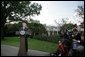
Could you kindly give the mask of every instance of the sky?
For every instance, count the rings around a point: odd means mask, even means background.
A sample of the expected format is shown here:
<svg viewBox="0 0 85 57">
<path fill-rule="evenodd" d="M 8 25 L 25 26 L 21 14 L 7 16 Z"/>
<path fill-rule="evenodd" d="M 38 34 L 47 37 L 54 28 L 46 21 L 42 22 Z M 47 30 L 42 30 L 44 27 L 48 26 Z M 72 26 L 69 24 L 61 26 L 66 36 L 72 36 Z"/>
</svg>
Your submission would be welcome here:
<svg viewBox="0 0 85 57">
<path fill-rule="evenodd" d="M 71 20 L 72 23 L 77 23 L 78 25 L 80 20 L 81 21 L 78 17 L 76 17 L 75 11 L 78 5 L 84 5 L 84 2 L 82 1 L 32 1 L 32 3 L 37 2 L 35 3 L 41 4 L 42 8 L 41 12 L 40 10 L 40 15 L 36 16 L 38 15 L 36 15 L 30 18 L 33 18 L 35 20 L 39 20 L 40 22 L 40 23 L 48 25 L 54 26 L 58 25 L 53 21 L 55 20 L 59 23 L 61 23 L 62 18 L 68 18 L 68 22 L 67 20 L 68 24 Z"/>
</svg>

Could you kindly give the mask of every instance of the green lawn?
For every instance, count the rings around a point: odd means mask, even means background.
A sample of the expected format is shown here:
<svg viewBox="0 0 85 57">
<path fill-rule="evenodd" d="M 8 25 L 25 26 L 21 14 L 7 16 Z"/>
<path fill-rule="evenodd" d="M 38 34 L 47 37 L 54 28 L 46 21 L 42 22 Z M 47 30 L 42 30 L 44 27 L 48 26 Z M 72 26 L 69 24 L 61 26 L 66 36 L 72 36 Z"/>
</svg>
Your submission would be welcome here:
<svg viewBox="0 0 85 57">
<path fill-rule="evenodd" d="M 43 51 L 47 52 L 51 52 L 56 50 L 57 46 L 57 44 L 45 41 L 38 40 L 29 38 L 28 41 L 28 48 L 31 49 Z M 15 46 L 19 47 L 19 43 L 20 41 L 19 37 L 5 37 L 5 40 L 1 40 L 1 44 L 9 45 L 14 46 Z"/>
</svg>

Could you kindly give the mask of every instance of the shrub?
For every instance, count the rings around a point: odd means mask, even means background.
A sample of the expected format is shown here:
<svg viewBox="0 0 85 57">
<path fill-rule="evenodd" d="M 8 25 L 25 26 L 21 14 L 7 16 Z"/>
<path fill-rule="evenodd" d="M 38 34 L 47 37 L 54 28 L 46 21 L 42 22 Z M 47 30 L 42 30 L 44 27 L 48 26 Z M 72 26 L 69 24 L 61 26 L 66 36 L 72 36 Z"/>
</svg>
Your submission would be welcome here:
<svg viewBox="0 0 85 57">
<path fill-rule="evenodd" d="M 37 35 L 32 38 L 37 39 L 39 40 L 52 42 L 55 43 L 59 43 L 57 42 L 61 39 L 59 35 L 54 36 L 50 35 L 52 36 L 47 36 Z"/>
</svg>

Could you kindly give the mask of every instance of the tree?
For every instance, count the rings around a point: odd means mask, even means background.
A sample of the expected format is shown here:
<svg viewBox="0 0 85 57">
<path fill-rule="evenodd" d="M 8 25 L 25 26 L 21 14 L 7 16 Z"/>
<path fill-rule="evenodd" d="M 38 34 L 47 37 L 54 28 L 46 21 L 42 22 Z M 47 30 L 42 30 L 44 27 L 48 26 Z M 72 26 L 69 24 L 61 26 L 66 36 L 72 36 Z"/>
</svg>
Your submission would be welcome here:
<svg viewBox="0 0 85 57">
<path fill-rule="evenodd" d="M 84 18 L 84 6 L 82 5 L 80 6 L 78 6 L 76 10 L 78 16 L 82 18 L 83 20 Z"/>
<path fill-rule="evenodd" d="M 3 33 L 6 35 L 3 36 L 17 36 L 15 34 L 16 30 L 17 32 L 21 26 L 21 24 L 20 23 L 10 24 L 11 23 L 5 25 L 5 31 L 7 32 Z"/>
<path fill-rule="evenodd" d="M 28 25 L 32 31 L 32 34 L 33 36 L 38 35 L 42 35 L 43 33 L 46 34 L 47 33 L 45 28 L 44 25 L 43 25 L 39 23 L 29 23 Z"/>
<path fill-rule="evenodd" d="M 7 19 L 10 20 L 14 21 L 23 20 L 24 17 L 29 16 L 33 16 L 37 14 L 38 15 L 39 15 L 42 8 L 42 6 L 37 3 L 33 3 L 33 4 L 29 1 L 1 1 L 1 35 L 3 38 L 4 34 L 5 30 L 4 32 L 4 26 L 5 24 Z"/>
<path fill-rule="evenodd" d="M 63 25 L 67 23 L 68 19 L 66 18 L 62 18 L 62 22 L 61 20 L 62 23 L 58 23 L 58 21 L 54 20 L 55 24 L 56 22 L 57 28 L 59 28 L 60 29 Z"/>
<path fill-rule="evenodd" d="M 66 24 L 62 25 L 62 26 L 60 30 L 63 30 L 64 26 L 65 27 L 69 30 L 71 30 L 74 26 L 74 24 L 70 23 Z"/>
<path fill-rule="evenodd" d="M 38 35 L 42 35 L 43 33 L 46 34 L 47 33 L 45 28 L 42 24 L 36 23 L 27 23 L 27 25 L 32 32 L 32 36 Z M 18 31 L 21 25 L 21 22 L 13 24 L 9 24 L 11 23 L 5 25 L 5 32 L 6 30 L 5 35 L 6 36 L 16 36 L 15 33 L 17 31 Z"/>
<path fill-rule="evenodd" d="M 62 18 L 62 23 L 65 24 L 67 23 L 68 19 L 69 18 Z"/>
</svg>

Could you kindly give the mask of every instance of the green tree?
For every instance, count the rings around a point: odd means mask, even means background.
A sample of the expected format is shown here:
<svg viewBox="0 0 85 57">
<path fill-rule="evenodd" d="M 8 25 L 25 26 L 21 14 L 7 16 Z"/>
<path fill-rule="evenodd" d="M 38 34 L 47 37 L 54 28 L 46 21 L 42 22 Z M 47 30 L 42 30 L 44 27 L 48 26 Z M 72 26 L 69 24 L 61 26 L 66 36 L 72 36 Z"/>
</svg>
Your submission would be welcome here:
<svg viewBox="0 0 85 57">
<path fill-rule="evenodd" d="M 21 25 L 19 24 L 9 24 L 11 23 L 5 25 L 5 31 L 6 31 L 4 36 L 15 36 L 15 32 L 18 31 Z"/>
<path fill-rule="evenodd" d="M 42 10 L 42 6 L 37 3 L 33 3 L 33 4 L 29 1 L 1 1 L 1 38 L 5 37 L 4 36 L 4 31 L 5 33 L 4 26 L 6 22 L 8 20 L 6 19 L 14 21 L 22 20 L 24 17 L 29 16 L 33 16 L 37 14 L 38 16 L 40 13 L 41 8 Z"/>
<path fill-rule="evenodd" d="M 74 24 L 70 23 L 66 24 L 64 24 L 62 25 L 60 30 L 63 30 L 64 26 L 65 27 L 69 30 L 71 30 L 74 26 Z"/>
<path fill-rule="evenodd" d="M 38 35 L 42 35 L 43 33 L 46 34 L 47 33 L 45 28 L 42 24 L 38 23 L 28 23 L 29 28 L 32 30 L 32 34 L 33 36 Z"/>
<path fill-rule="evenodd" d="M 46 30 L 44 26 L 42 24 L 36 23 L 27 23 L 27 24 L 29 28 L 32 32 L 32 36 L 38 35 L 42 35 L 43 33 L 46 34 Z M 17 23 L 16 25 L 16 23 L 14 24 L 10 24 L 10 23 L 5 25 L 5 29 L 6 33 L 5 31 L 5 36 L 15 36 L 15 32 L 18 31 L 21 26 L 21 22 Z"/>
</svg>

